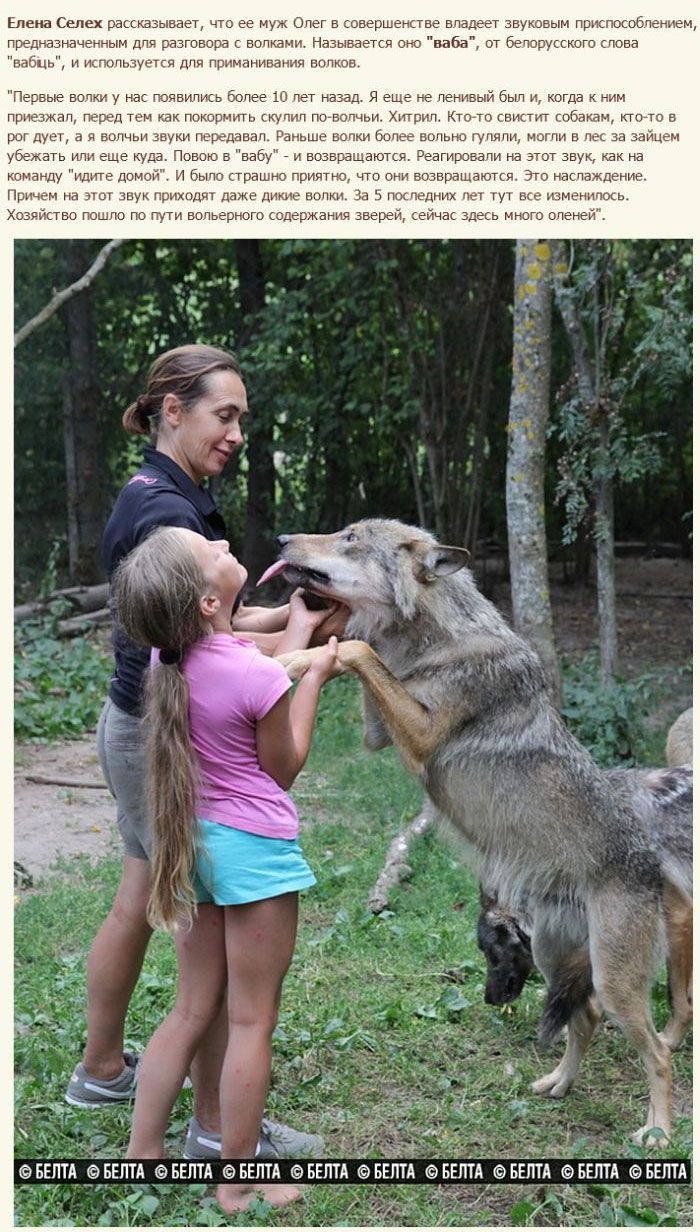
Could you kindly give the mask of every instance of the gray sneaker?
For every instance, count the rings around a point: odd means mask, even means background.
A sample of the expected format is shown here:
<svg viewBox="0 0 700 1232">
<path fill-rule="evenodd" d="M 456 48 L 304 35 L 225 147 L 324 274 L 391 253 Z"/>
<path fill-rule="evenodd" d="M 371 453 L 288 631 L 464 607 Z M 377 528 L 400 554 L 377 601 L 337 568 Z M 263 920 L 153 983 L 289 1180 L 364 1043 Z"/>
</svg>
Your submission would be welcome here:
<svg viewBox="0 0 700 1232">
<path fill-rule="evenodd" d="M 194 1160 L 217 1160 L 221 1158 L 221 1138 L 219 1134 L 204 1129 L 194 1115 L 189 1122 L 183 1154 L 185 1159 Z"/>
<path fill-rule="evenodd" d="M 297 1131 L 282 1124 L 263 1119 L 255 1157 L 262 1160 L 286 1158 L 321 1157 L 324 1149 L 324 1142 L 322 1137 Z M 221 1155 L 221 1138 L 218 1134 L 204 1130 L 196 1118 L 190 1118 L 183 1156 L 187 1159 L 219 1159 Z"/>
<path fill-rule="evenodd" d="M 91 1108 L 131 1101 L 134 1095 L 136 1082 L 136 1072 L 139 1058 L 134 1053 L 124 1052 L 124 1067 L 121 1073 L 111 1080 L 96 1079 L 90 1076 L 81 1062 L 77 1065 L 70 1080 L 65 1096 L 66 1102 L 77 1107 Z"/>
<path fill-rule="evenodd" d="M 283 1124 L 262 1118 L 256 1158 L 267 1160 L 286 1158 L 293 1159 L 310 1157 L 319 1158 L 324 1154 L 324 1139 L 319 1135 L 297 1131 Z"/>
</svg>

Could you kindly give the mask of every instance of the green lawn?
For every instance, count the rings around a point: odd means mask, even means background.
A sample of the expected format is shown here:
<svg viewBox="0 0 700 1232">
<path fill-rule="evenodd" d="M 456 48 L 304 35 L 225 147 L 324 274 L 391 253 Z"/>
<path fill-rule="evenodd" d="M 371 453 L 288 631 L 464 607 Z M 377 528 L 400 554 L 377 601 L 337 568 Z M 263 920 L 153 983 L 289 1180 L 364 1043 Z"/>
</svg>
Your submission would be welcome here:
<svg viewBox="0 0 700 1232">
<path fill-rule="evenodd" d="M 394 833 L 414 815 L 422 799 L 419 787 L 403 772 L 392 750 L 373 756 L 362 750 L 357 685 L 341 678 L 324 691 L 312 756 L 294 791 L 303 822 L 305 849 L 319 884 L 302 898 L 299 943 L 285 989 L 276 1045 L 269 1115 L 325 1135 L 328 1157 L 619 1157 L 640 1154 L 627 1138 L 645 1117 L 645 1085 L 639 1062 L 618 1031 L 607 1025 L 598 1033 L 574 1091 L 562 1103 L 536 1098 L 529 1083 L 553 1065 L 562 1045 L 544 1054 L 535 1042 L 543 985 L 532 979 L 511 1011 L 503 1014 L 483 1003 L 483 963 L 475 942 L 477 886 L 453 849 L 435 833 L 412 849 L 413 877 L 394 893 L 390 911 L 374 918 L 365 905 Z M 523 1185 L 310 1185 L 302 1203 L 275 1213 L 264 1207 L 230 1221 L 221 1218 L 211 1190 L 203 1186 L 18 1186 L 16 1220 L 21 1226 L 207 1226 L 230 1222 L 245 1226 L 500 1226 L 518 1223 L 545 1226 L 691 1225 L 689 1187 L 542 1186 Z M 123 1156 L 128 1136 L 129 1108 L 83 1111 L 64 1104 L 63 1091 L 84 1039 L 84 966 L 90 942 L 109 905 L 120 871 L 113 860 L 93 868 L 78 860 L 21 900 L 16 910 L 16 1153 L 24 1157 Z M 140 1050 L 169 1006 L 175 977 L 171 941 L 155 936 L 129 1013 L 128 1045 Z M 675 1060 L 677 1118 L 674 1147 L 660 1156 L 685 1157 L 690 1151 L 690 1047 L 687 1041 Z M 184 1090 L 172 1117 L 168 1150 L 180 1155 L 192 1094 Z M 662 977 L 654 993 L 659 1021 L 666 1011 Z"/>
</svg>

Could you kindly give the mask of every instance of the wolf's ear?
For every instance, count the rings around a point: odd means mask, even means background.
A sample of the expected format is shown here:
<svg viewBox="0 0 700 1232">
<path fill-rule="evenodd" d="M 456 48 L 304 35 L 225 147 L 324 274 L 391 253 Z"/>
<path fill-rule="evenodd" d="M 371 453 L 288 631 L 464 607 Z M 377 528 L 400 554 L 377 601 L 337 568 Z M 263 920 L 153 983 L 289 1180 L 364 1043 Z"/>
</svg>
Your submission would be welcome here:
<svg viewBox="0 0 700 1232">
<path fill-rule="evenodd" d="M 466 549 L 437 544 L 428 549 L 421 559 L 418 571 L 419 580 L 428 583 L 434 581 L 439 577 L 455 573 L 467 565 L 470 554 Z"/>
<path fill-rule="evenodd" d="M 485 911 L 491 910 L 497 906 L 497 898 L 484 889 L 483 885 L 480 885 L 480 908 Z"/>
</svg>

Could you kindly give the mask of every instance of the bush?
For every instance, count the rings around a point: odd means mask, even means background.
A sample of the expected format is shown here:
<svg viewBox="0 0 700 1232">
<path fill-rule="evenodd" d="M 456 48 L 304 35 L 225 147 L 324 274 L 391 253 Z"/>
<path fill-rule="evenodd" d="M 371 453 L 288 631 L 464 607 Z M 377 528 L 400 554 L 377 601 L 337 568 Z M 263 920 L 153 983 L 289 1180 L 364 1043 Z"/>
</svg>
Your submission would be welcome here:
<svg viewBox="0 0 700 1232">
<path fill-rule="evenodd" d="M 85 635 L 68 640 L 57 637 L 57 620 L 64 613 L 55 607 L 44 619 L 23 623 L 15 633 L 15 733 L 18 740 L 43 741 L 77 738 L 96 725 L 112 671 L 112 660 Z"/>
<path fill-rule="evenodd" d="M 643 763 L 648 755 L 647 740 L 643 720 L 648 714 L 657 680 L 652 671 L 632 680 L 617 678 L 607 687 L 601 680 L 597 652 L 590 652 L 577 662 L 563 665 L 563 699 L 562 714 L 571 730 L 602 767 L 627 764 L 632 765 Z"/>
</svg>

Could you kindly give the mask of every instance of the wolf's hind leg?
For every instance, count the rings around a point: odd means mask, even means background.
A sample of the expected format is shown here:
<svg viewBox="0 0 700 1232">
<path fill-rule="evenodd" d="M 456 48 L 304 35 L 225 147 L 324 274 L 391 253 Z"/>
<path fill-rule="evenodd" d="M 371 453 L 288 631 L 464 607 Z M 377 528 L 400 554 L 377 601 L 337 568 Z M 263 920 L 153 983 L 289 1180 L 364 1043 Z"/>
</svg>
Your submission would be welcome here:
<svg viewBox="0 0 700 1232">
<path fill-rule="evenodd" d="M 568 1023 L 566 1050 L 561 1060 L 553 1071 L 532 1083 L 532 1090 L 537 1094 L 546 1095 L 552 1098 L 561 1098 L 566 1095 L 577 1075 L 581 1062 L 601 1017 L 601 1010 L 595 998 L 590 998 L 585 1004 L 574 1010 Z"/>
<path fill-rule="evenodd" d="M 668 985 L 671 1015 L 660 1035 L 672 1051 L 680 1047 L 692 1017 L 692 961 L 693 937 L 692 902 L 675 886 L 667 882 L 664 888 L 663 903 L 666 934 Z"/>
<path fill-rule="evenodd" d="M 618 884 L 599 892 L 589 903 L 590 945 L 594 987 L 605 1012 L 616 1022 L 639 1053 L 646 1071 L 649 1090 L 649 1104 L 645 1123 L 633 1137 L 641 1145 L 650 1130 L 657 1129 L 662 1133 L 647 1144 L 667 1146 L 671 1130 L 671 1060 L 669 1045 L 655 1030 L 651 1016 L 650 991 L 657 958 L 660 915 L 658 902 L 653 892 L 634 892 Z"/>
<path fill-rule="evenodd" d="M 567 1026 L 567 1041 L 564 1055 L 555 1069 L 532 1084 L 533 1092 L 561 1099 L 568 1091 L 576 1077 L 583 1057 L 600 1020 L 600 1009 L 592 994 L 591 969 L 587 945 L 582 943 L 585 937 L 585 926 L 578 916 L 551 919 L 543 914 L 534 924 L 532 940 L 533 958 L 547 980 L 548 988 L 547 1001 L 540 1025 L 540 1038 L 545 1041 L 554 1040 L 563 1027 Z"/>
</svg>

